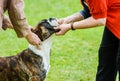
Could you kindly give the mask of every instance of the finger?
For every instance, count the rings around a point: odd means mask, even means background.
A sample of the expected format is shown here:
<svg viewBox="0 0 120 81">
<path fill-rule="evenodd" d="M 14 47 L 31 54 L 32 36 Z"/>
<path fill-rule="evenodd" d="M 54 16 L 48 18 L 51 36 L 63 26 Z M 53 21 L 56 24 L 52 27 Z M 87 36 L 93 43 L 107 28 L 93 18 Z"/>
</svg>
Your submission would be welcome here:
<svg viewBox="0 0 120 81">
<path fill-rule="evenodd" d="M 41 39 L 40 41 L 39 38 L 37 42 L 36 40 L 36 45 L 42 45 Z"/>
<path fill-rule="evenodd" d="M 42 45 L 42 42 L 39 42 L 38 45 Z"/>
<path fill-rule="evenodd" d="M 61 31 L 55 33 L 57 37 L 58 36 L 61 35 Z"/>
<path fill-rule="evenodd" d="M 58 26 L 56 27 L 53 28 L 55 29 L 60 29 L 60 27 Z"/>
<path fill-rule="evenodd" d="M 42 45 L 42 44 L 41 40 L 40 40 L 36 38 L 30 42 L 32 43 L 30 44 L 37 46 L 38 45 Z"/>
<path fill-rule="evenodd" d="M 35 43 L 37 42 L 31 44 L 34 45 L 39 51 L 41 48 L 42 43 Z"/>
<path fill-rule="evenodd" d="M 55 32 L 55 33 L 60 31 L 60 28 L 56 27 L 54 28 Z"/>
<path fill-rule="evenodd" d="M 34 38 L 35 37 L 36 46 L 37 45 L 41 45 L 42 43 L 39 37 L 35 34 Z"/>
<path fill-rule="evenodd" d="M 36 48 L 40 50 L 41 50 L 41 45 L 37 45 Z"/>
<path fill-rule="evenodd" d="M 62 24 L 62 21 L 61 20 L 57 20 L 58 24 Z"/>
</svg>

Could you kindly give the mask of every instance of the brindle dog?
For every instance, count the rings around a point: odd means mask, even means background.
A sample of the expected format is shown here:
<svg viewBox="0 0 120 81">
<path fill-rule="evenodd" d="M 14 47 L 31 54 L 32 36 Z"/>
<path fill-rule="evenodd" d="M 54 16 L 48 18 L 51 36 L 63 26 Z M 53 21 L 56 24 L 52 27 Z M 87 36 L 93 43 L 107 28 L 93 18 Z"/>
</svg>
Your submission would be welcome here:
<svg viewBox="0 0 120 81">
<path fill-rule="evenodd" d="M 46 70 L 44 69 L 44 65 L 42 56 L 40 56 L 34 53 L 31 49 L 28 48 L 26 49 L 20 53 L 15 56 L 5 57 L 0 57 L 0 81 L 44 81 L 44 80 L 46 76 Z M 54 18 L 50 18 L 49 21 L 49 23 L 47 19 L 43 20 L 39 23 L 35 29 L 32 29 L 33 32 L 38 35 L 39 38 L 43 41 L 48 38 L 54 33 L 58 31 L 54 30 L 53 25 L 52 27 L 50 23 L 54 20 Z"/>
</svg>

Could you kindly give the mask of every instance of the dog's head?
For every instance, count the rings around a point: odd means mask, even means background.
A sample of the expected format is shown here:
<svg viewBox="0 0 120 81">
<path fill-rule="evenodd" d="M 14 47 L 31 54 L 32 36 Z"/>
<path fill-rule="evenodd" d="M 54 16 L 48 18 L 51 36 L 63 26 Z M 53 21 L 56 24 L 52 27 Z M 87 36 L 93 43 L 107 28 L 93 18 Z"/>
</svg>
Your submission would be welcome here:
<svg viewBox="0 0 120 81">
<path fill-rule="evenodd" d="M 54 33 L 60 30 L 55 30 L 54 27 L 58 26 L 58 23 L 56 19 L 54 18 L 49 18 L 48 20 L 46 19 L 41 20 L 38 24 L 36 28 L 33 30 L 32 30 L 35 34 L 39 35 L 38 36 L 41 40 L 42 41 L 43 41 L 48 38 Z"/>
</svg>

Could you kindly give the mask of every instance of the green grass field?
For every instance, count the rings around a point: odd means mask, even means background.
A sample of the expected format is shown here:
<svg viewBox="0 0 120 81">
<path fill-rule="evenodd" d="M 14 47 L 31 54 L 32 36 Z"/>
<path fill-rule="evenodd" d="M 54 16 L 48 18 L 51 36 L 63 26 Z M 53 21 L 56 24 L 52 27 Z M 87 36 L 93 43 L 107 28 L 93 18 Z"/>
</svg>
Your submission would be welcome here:
<svg viewBox="0 0 120 81">
<path fill-rule="evenodd" d="M 103 27 L 97 27 L 99 28 L 87 29 L 83 30 L 69 31 L 66 35 L 62 36 L 53 36 L 53 40 L 51 56 L 51 68 L 49 73 L 45 81 L 94 81 L 95 79 L 96 72 L 97 66 L 97 59 L 98 61 L 97 53 L 102 35 Z M 79 0 L 59 0 L 61 1 L 55 0 L 24 0 L 25 2 L 25 13 L 27 18 L 30 25 L 35 26 L 40 20 L 45 18 L 54 17 L 59 18 L 67 16 L 77 12 L 81 10 L 82 8 L 80 5 L 80 4 Z M 1 30 L 0 31 L 0 56 L 6 56 L 15 55 L 22 51 L 24 49 L 28 47 L 28 44 L 26 40 L 24 39 L 18 39 L 14 31 L 9 29 L 5 31 Z"/>
</svg>

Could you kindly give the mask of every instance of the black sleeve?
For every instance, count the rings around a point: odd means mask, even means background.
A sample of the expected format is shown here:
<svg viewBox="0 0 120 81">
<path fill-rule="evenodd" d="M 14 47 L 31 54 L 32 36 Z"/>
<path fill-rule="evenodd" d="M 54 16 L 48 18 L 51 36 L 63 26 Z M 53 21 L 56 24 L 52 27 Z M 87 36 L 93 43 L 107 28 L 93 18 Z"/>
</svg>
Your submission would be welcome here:
<svg viewBox="0 0 120 81">
<path fill-rule="evenodd" d="M 82 4 L 84 8 L 84 9 L 80 11 L 81 14 L 84 18 L 85 19 L 91 16 L 90 11 L 87 5 L 84 0 L 81 0 Z"/>
</svg>

